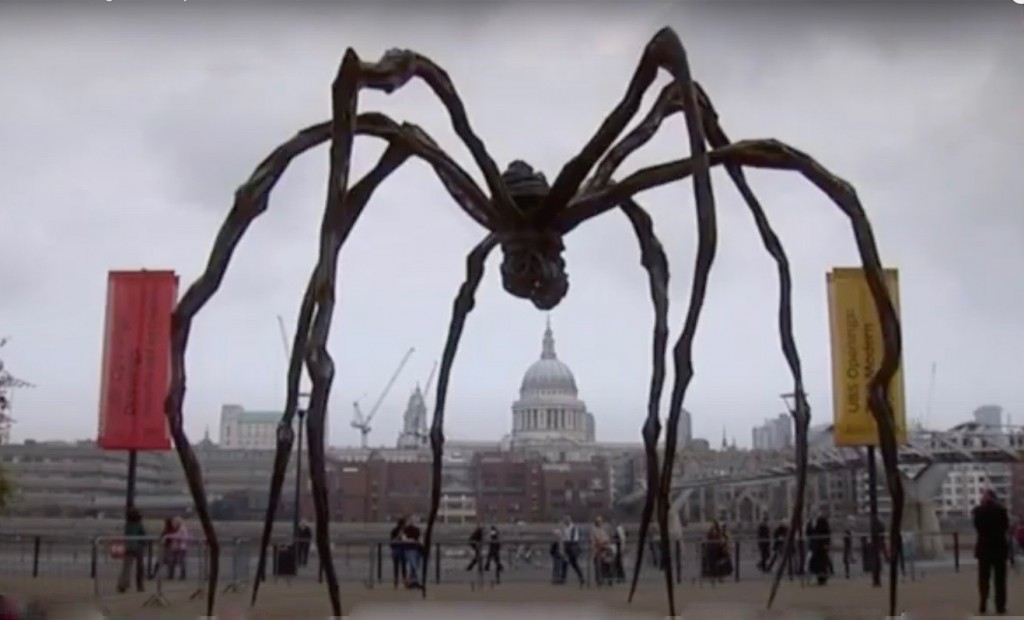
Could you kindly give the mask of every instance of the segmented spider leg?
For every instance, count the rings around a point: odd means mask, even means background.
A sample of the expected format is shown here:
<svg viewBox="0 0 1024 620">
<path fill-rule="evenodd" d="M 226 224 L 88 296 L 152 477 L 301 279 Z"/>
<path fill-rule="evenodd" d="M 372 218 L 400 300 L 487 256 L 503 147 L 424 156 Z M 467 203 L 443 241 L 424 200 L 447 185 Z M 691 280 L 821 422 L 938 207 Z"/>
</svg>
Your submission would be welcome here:
<svg viewBox="0 0 1024 620">
<path fill-rule="evenodd" d="M 678 428 L 686 391 L 693 375 L 692 346 L 705 297 L 710 272 L 717 248 L 717 232 L 714 196 L 710 176 L 710 167 L 700 113 L 686 52 L 676 33 L 670 29 L 664 29 L 659 34 L 666 67 L 680 87 L 690 151 L 695 162 L 693 182 L 696 207 L 698 240 L 694 275 L 689 303 L 682 332 L 673 350 L 674 368 L 674 379 L 667 420 L 662 475 L 657 506 L 657 514 L 661 535 L 661 558 L 671 558 L 668 517 L 671 489 L 678 438 Z M 675 610 L 671 562 L 665 562 L 665 573 L 670 615 L 676 615 Z"/>
<path fill-rule="evenodd" d="M 182 410 L 186 391 L 186 376 L 185 357 L 193 319 L 218 290 L 237 246 L 251 223 L 266 210 L 270 191 L 295 157 L 324 142 L 328 138 L 323 126 L 314 126 L 303 130 L 277 148 L 258 165 L 248 180 L 239 187 L 235 194 L 233 205 L 218 233 L 203 273 L 192 283 L 177 305 L 172 316 L 171 353 L 171 380 L 165 404 L 165 412 L 171 433 L 209 550 L 209 571 L 207 589 L 207 615 L 213 616 L 219 573 L 219 543 L 213 525 L 203 483 L 201 468 L 183 428 Z"/>
<path fill-rule="evenodd" d="M 647 481 L 647 487 L 640 525 L 640 538 L 646 538 L 657 494 L 659 479 L 657 444 L 660 432 L 660 405 L 666 374 L 665 363 L 668 335 L 667 319 L 669 303 L 668 289 L 669 266 L 662 244 L 654 232 L 653 223 L 648 213 L 633 200 L 629 198 L 620 205 L 623 212 L 629 219 L 641 249 L 641 262 L 648 274 L 650 295 L 653 303 L 655 317 L 652 342 L 652 370 L 648 402 L 648 413 L 642 432 L 645 449 Z M 633 601 L 644 556 L 644 546 L 638 546 L 628 600 Z"/>
<path fill-rule="evenodd" d="M 727 162 L 725 166 L 727 173 L 741 195 L 752 216 L 765 249 L 776 264 L 779 286 L 779 298 L 778 321 L 781 347 L 792 377 L 795 403 L 790 412 L 794 420 L 796 481 L 795 500 L 783 549 L 783 558 L 792 556 L 797 533 L 802 526 L 804 519 L 808 458 L 808 434 L 811 417 L 809 404 L 805 397 L 801 362 L 794 335 L 792 316 L 792 281 L 787 254 L 767 216 L 763 207 L 750 186 L 741 167 Z M 727 147 L 731 142 L 718 121 L 718 115 L 709 97 L 699 84 L 695 84 L 708 142 L 713 149 Z M 787 563 L 782 561 L 775 571 L 766 607 L 770 609 L 777 594 Z"/>
<path fill-rule="evenodd" d="M 659 68 L 664 69 L 686 88 L 690 82 L 688 65 L 685 61 L 685 53 L 678 36 L 671 27 L 664 27 L 655 34 L 645 47 L 628 85 L 626 92 L 581 151 L 563 166 L 553 183 L 544 205 L 552 218 L 557 218 L 562 205 L 568 204 L 577 193 L 585 179 L 602 155 L 606 152 L 637 112 L 644 96 L 656 77 Z M 684 69 L 685 79 L 681 79 L 679 72 Z"/>
<path fill-rule="evenodd" d="M 293 421 L 298 407 L 299 391 L 304 358 L 314 307 L 314 293 L 316 281 L 315 271 L 310 278 L 303 296 L 291 350 L 287 381 L 287 393 L 285 411 L 277 428 L 277 448 L 273 467 L 267 508 L 261 538 L 261 544 L 250 604 L 255 604 L 261 582 L 265 574 L 266 559 L 275 518 L 294 441 Z M 375 167 L 356 183 L 349 195 L 351 219 L 340 232 L 343 240 L 348 236 L 376 188 L 395 170 L 407 160 L 411 153 L 404 147 L 393 141 L 382 155 Z"/>
<path fill-rule="evenodd" d="M 333 616 L 341 616 L 340 592 L 331 550 L 329 530 L 329 509 L 326 484 L 324 432 L 327 404 L 334 375 L 334 363 L 327 346 L 336 298 L 337 260 L 352 219 L 348 182 L 356 121 L 357 98 L 361 79 L 361 60 L 350 47 L 344 55 L 332 88 L 332 119 L 327 201 L 321 226 L 319 252 L 314 275 L 315 309 L 305 353 L 307 367 L 312 384 L 307 415 L 309 466 L 316 526 L 315 534 L 320 564 L 326 580 Z"/>
<path fill-rule="evenodd" d="M 798 172 L 831 199 L 850 221 L 861 262 L 879 319 L 883 343 L 882 359 L 879 368 L 869 383 L 869 405 L 878 428 L 879 442 L 893 506 L 890 535 L 895 542 L 899 541 L 903 510 L 904 492 L 899 474 L 896 431 L 892 408 L 889 402 L 889 385 L 898 368 L 901 354 L 900 324 L 886 283 L 872 227 L 852 186 L 829 171 L 807 154 L 777 140 L 747 140 L 716 149 L 707 155 L 712 166 L 724 164 Z M 636 193 L 685 178 L 703 168 L 703 163 L 693 157 L 642 169 L 619 182 L 580 197 L 572 202 L 559 219 L 559 228 L 567 233 L 580 223 L 609 210 Z M 896 615 L 898 580 L 895 570 L 898 566 L 898 557 L 891 557 L 889 598 L 890 615 Z"/>
<path fill-rule="evenodd" d="M 430 503 L 427 524 L 424 536 L 423 555 L 423 567 L 429 566 L 433 532 L 439 508 L 442 478 L 444 437 L 444 410 L 452 367 L 467 317 L 475 305 L 475 295 L 483 277 L 486 258 L 497 245 L 499 240 L 495 234 L 489 234 L 466 257 L 466 276 L 453 303 L 453 309 L 444 349 L 437 383 L 434 412 L 429 433 L 432 458 Z M 422 581 L 422 596 L 426 596 L 427 580 L 425 577 Z"/>
<path fill-rule="evenodd" d="M 265 579 L 266 561 L 274 521 L 282 492 L 284 480 L 295 438 L 293 423 L 298 406 L 299 388 L 303 366 L 303 358 L 314 307 L 312 277 L 301 301 L 297 327 L 293 339 L 288 369 L 286 405 L 284 413 L 277 426 L 275 456 L 272 468 L 270 488 L 259 552 L 250 605 L 255 605 L 261 583 Z"/>
<path fill-rule="evenodd" d="M 387 51 L 377 63 L 363 62 L 361 66 L 361 86 L 390 94 L 415 77 L 422 79 L 442 103 L 448 113 L 453 129 L 466 147 L 483 174 L 493 201 L 483 205 L 491 221 L 508 221 L 507 215 L 518 211 L 510 196 L 497 167 L 482 141 L 471 127 L 465 107 L 452 81 L 446 71 L 427 57 L 411 50 L 392 49 Z"/>
</svg>

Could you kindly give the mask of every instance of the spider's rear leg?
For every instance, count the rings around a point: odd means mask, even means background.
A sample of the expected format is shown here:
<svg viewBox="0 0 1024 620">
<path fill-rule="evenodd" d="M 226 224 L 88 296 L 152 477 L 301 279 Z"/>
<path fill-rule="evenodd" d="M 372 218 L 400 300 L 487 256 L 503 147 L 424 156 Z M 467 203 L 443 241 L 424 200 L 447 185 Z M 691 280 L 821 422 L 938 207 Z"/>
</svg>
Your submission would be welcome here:
<svg viewBox="0 0 1024 620">
<path fill-rule="evenodd" d="M 648 402 L 648 414 L 642 430 L 646 461 L 647 486 L 640 524 L 639 539 L 646 539 L 659 488 L 659 472 L 657 452 L 657 444 L 661 428 L 659 411 L 666 373 L 665 362 L 668 334 L 667 318 L 669 301 L 668 292 L 669 271 L 667 258 L 662 245 L 654 232 L 651 219 L 647 212 L 632 199 L 628 199 L 619 206 L 629 219 L 641 248 L 641 261 L 649 276 L 649 288 L 655 312 L 652 348 L 652 372 Z M 628 600 L 633 601 L 643 560 L 644 546 L 638 546 Z"/>
<path fill-rule="evenodd" d="M 472 249 L 466 259 L 466 277 L 453 303 L 453 310 L 442 358 L 436 391 L 434 412 L 429 433 L 432 457 L 430 504 L 426 529 L 423 544 L 423 569 L 429 565 L 433 531 L 439 507 L 442 478 L 442 461 L 444 442 L 444 410 L 451 371 L 466 320 L 475 304 L 475 296 L 483 276 L 486 258 L 499 242 L 495 234 L 490 234 Z M 422 578 L 422 593 L 425 598 L 427 578 Z"/>
</svg>

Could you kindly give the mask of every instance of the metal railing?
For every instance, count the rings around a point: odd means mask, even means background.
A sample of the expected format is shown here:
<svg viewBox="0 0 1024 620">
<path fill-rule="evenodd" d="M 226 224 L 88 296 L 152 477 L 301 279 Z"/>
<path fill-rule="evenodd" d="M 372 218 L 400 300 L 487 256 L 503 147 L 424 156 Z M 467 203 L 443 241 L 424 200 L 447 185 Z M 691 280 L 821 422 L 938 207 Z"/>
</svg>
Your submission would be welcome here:
<svg viewBox="0 0 1024 620">
<path fill-rule="evenodd" d="M 194 540 L 176 556 L 157 538 L 98 537 L 84 540 L 69 536 L 34 536 L 0 535 L 0 574 L 39 578 L 91 578 L 94 596 L 101 599 L 141 588 L 149 594 L 146 605 L 165 605 L 167 596 L 197 598 L 205 594 L 210 555 L 204 540 Z M 636 549 L 628 544 L 605 562 L 598 562 L 588 544 L 581 544 L 575 564 L 560 562 L 553 540 L 519 539 L 507 541 L 492 549 L 486 541 L 479 547 L 477 563 L 474 548 L 466 541 L 440 541 L 433 547 L 428 566 L 421 566 L 420 575 L 431 584 L 456 583 L 492 587 L 509 582 L 579 583 L 591 588 L 623 581 L 631 575 Z M 664 562 L 671 562 L 676 582 L 703 585 L 769 579 L 772 569 L 784 561 L 771 541 L 742 538 L 716 544 L 695 537 L 671 541 L 671 558 L 661 558 L 656 540 L 646 548 L 641 580 L 660 580 Z M 335 566 L 341 582 L 362 584 L 366 588 L 403 586 L 403 573 L 410 568 L 386 541 L 333 541 Z M 902 577 L 913 581 L 935 572 L 958 572 L 966 565 L 974 563 L 972 550 L 965 547 L 958 532 L 938 534 L 931 541 L 918 535 L 907 536 L 900 559 Z M 268 551 L 268 565 L 264 581 L 323 581 L 323 574 L 314 542 L 307 549 L 289 539 L 274 541 Z M 842 534 L 833 535 L 827 556 L 832 578 L 855 579 L 871 576 L 873 557 L 868 533 L 856 533 L 846 540 Z M 251 586 L 257 562 L 258 542 L 242 538 L 220 541 L 220 586 L 225 592 Z M 811 578 L 808 564 L 809 544 L 800 538 L 786 568 L 789 579 L 805 583 Z M 883 560 L 893 551 L 883 544 L 878 557 Z M 762 552 L 769 558 L 769 566 L 762 565 Z"/>
</svg>

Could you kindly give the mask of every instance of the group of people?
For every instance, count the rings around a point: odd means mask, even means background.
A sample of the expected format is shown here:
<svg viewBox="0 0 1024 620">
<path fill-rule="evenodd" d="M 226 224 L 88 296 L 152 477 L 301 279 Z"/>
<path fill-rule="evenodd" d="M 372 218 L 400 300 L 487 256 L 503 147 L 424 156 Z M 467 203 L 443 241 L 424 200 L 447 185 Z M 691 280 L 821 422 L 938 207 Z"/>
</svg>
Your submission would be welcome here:
<svg viewBox="0 0 1024 620">
<path fill-rule="evenodd" d="M 129 589 L 133 571 L 135 577 L 136 589 L 140 592 L 144 591 L 144 578 L 155 579 L 161 568 L 165 568 L 167 580 L 174 579 L 176 574 L 181 581 L 187 578 L 187 556 L 190 540 L 190 536 L 186 525 L 180 517 L 165 518 L 164 526 L 157 542 L 160 548 L 158 561 L 152 565 L 147 573 L 145 566 L 146 547 L 151 541 L 147 537 L 141 512 L 136 507 L 129 507 L 126 512 L 126 520 L 123 532 L 122 564 L 117 584 L 118 591 L 123 593 Z"/>
<path fill-rule="evenodd" d="M 422 530 L 417 515 L 411 515 L 398 519 L 390 533 L 389 540 L 393 570 L 394 587 L 398 588 L 401 584 L 410 589 L 423 589 L 424 575 Z"/>
<path fill-rule="evenodd" d="M 787 563 L 787 568 L 797 574 L 807 573 L 815 577 L 819 585 L 824 585 L 835 572 L 832 556 L 832 528 L 827 516 L 820 515 L 815 519 L 808 521 L 801 535 L 797 536 L 794 546 L 795 551 L 787 557 L 785 553 L 785 542 L 790 530 L 786 523 L 781 523 L 771 530 L 767 517 L 759 524 L 756 534 L 759 554 L 758 567 L 762 572 L 769 572 L 777 561 Z M 849 554 L 851 535 L 848 530 L 844 537 L 844 554 Z M 850 562 L 848 557 L 843 561 Z"/>
<path fill-rule="evenodd" d="M 608 585 L 625 580 L 624 556 L 626 541 L 624 527 L 620 524 L 607 524 L 601 516 L 596 516 L 589 529 L 589 543 L 595 584 L 599 586 Z M 566 583 L 570 568 L 582 586 L 586 581 L 578 560 L 583 552 L 580 528 L 573 521 L 570 516 L 566 516 L 554 531 L 555 540 L 551 543 L 550 552 L 552 559 L 552 583 L 558 585 Z"/>
</svg>

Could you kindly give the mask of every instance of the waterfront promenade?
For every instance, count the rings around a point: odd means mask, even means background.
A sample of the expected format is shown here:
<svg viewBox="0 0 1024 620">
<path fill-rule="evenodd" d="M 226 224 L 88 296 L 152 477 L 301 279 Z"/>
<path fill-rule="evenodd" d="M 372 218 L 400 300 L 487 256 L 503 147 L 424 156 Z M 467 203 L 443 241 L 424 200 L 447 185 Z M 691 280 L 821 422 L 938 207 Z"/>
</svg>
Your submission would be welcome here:
<svg viewBox="0 0 1024 620">
<path fill-rule="evenodd" d="M 511 604 L 524 611 L 527 604 L 545 605 L 547 618 L 580 617 L 652 618 L 665 617 L 664 589 L 649 581 L 642 585 L 632 606 L 625 603 L 626 588 L 622 586 L 601 589 L 517 583 L 475 588 L 467 582 L 431 586 L 427 601 L 421 601 L 419 592 L 380 587 L 370 589 L 347 583 L 341 590 L 346 613 L 356 619 L 382 605 L 402 605 L 405 609 L 399 617 L 428 617 L 427 611 L 446 605 L 478 605 L 498 607 Z M 713 585 L 681 584 L 676 589 L 681 611 L 694 618 L 791 618 L 833 620 L 876 620 L 885 616 L 885 588 L 873 588 L 867 578 L 847 580 L 838 579 L 823 587 L 785 581 L 773 612 L 760 614 L 768 591 L 766 582 L 729 582 Z M 192 598 L 186 589 L 166 593 L 166 607 L 142 607 L 150 594 L 104 595 L 96 599 L 92 580 L 0 576 L 0 591 L 42 597 L 56 606 L 100 606 L 115 617 L 144 620 L 194 618 L 202 615 L 202 600 Z M 976 607 L 973 570 L 956 574 L 932 574 L 925 579 L 901 584 L 901 608 L 920 620 L 931 618 L 947 620 L 969 616 Z M 328 606 L 325 588 L 316 582 L 266 583 L 257 606 L 244 617 L 263 619 L 328 617 Z M 244 589 L 219 595 L 218 617 L 231 618 L 247 609 L 248 592 Z M 1010 572 L 1010 613 L 1024 611 L 1019 593 L 1024 593 L 1024 575 Z M 492 619 L 501 617 L 496 608 Z"/>
</svg>

